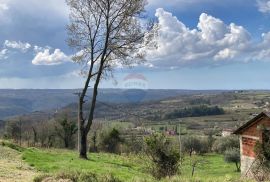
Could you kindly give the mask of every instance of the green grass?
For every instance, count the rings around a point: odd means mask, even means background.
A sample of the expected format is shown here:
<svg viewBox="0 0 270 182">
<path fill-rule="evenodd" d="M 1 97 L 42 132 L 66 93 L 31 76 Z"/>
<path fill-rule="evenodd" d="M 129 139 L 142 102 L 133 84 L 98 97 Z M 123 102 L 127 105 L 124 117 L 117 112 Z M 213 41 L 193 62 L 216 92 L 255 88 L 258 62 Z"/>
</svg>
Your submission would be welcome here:
<svg viewBox="0 0 270 182">
<path fill-rule="evenodd" d="M 205 179 L 211 179 L 220 178 L 221 179 L 225 177 L 229 179 L 239 179 L 240 175 L 240 173 L 236 171 L 234 164 L 224 162 L 223 156 L 216 154 L 206 154 L 208 155 L 196 157 L 199 159 L 204 161 L 200 164 L 195 169 L 194 177 Z M 189 157 L 186 157 L 185 161 L 184 162 L 183 175 L 187 177 L 191 176 L 191 160 L 193 160 Z"/>
<path fill-rule="evenodd" d="M 139 161 L 141 160 L 137 157 L 133 157 L 121 156 L 111 154 L 99 153 L 94 153 L 89 155 L 90 160 L 85 160 L 79 159 L 77 153 L 72 151 L 62 150 L 44 150 L 42 151 L 38 149 L 28 149 L 23 152 L 23 159 L 32 166 L 39 170 L 43 172 L 49 173 L 53 173 L 63 171 L 89 171 L 99 175 L 111 174 L 115 176 L 124 181 L 130 181 L 134 179 L 147 179 L 151 180 L 153 178 L 148 174 L 144 172 L 147 170 L 146 165 L 138 163 L 143 163 L 143 160 Z"/>
<path fill-rule="evenodd" d="M 55 173 L 63 171 L 78 171 L 91 172 L 101 176 L 107 174 L 111 174 L 123 181 L 155 181 L 150 174 L 147 166 L 148 162 L 144 157 L 134 156 L 121 156 L 112 154 L 98 153 L 99 154 L 93 153 L 89 154 L 90 160 L 83 160 L 78 158 L 77 152 L 64 150 L 42 150 L 33 148 L 23 151 L 23 159 L 32 166 L 44 173 Z M 241 177 L 239 173 L 235 172 L 235 168 L 234 164 L 225 163 L 221 155 L 213 154 L 197 157 L 203 159 L 207 162 L 198 166 L 195 171 L 195 175 L 192 179 L 191 172 L 190 157 L 185 158 L 184 166 L 182 169 L 182 175 L 174 177 L 175 181 L 183 180 L 180 181 L 237 181 Z M 172 179 L 166 179 L 163 181 L 172 181 Z"/>
</svg>

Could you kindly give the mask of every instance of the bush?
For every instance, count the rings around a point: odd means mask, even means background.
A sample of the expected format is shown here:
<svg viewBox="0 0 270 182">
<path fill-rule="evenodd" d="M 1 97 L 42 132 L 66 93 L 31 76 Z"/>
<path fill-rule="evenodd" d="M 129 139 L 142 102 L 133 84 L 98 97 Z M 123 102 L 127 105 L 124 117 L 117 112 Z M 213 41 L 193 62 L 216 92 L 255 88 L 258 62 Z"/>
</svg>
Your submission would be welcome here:
<svg viewBox="0 0 270 182">
<path fill-rule="evenodd" d="M 69 180 L 73 182 L 79 182 L 79 178 L 81 174 L 79 172 L 75 171 L 67 171 L 69 172 L 63 171 L 65 172 L 61 172 L 57 174 L 56 173 L 55 179 L 60 180 L 64 180 L 62 179 L 66 180 Z"/>
<path fill-rule="evenodd" d="M 79 182 L 120 182 L 122 181 L 112 175 L 111 174 L 100 177 L 93 173 L 89 172 L 67 171 L 69 172 L 61 172 L 55 175 L 43 174 L 36 177 L 35 177 L 33 181 L 36 182 L 54 181 L 58 180 L 56 181 Z"/>
<path fill-rule="evenodd" d="M 229 163 L 234 163 L 236 167 L 237 172 L 240 172 L 240 152 L 238 148 L 231 148 L 233 149 L 229 149 L 224 152 L 224 160 Z"/>
<path fill-rule="evenodd" d="M 78 182 L 99 182 L 96 175 L 92 173 L 87 172 L 89 173 L 83 172 L 85 173 L 81 173 L 78 178 Z"/>
<path fill-rule="evenodd" d="M 180 156 L 178 151 L 176 151 L 171 142 L 168 138 L 165 137 L 165 135 L 159 134 L 153 134 L 145 139 L 146 149 L 146 153 L 149 157 L 152 162 L 152 171 L 151 171 L 154 177 L 158 179 L 160 179 L 167 176 L 172 176 L 176 174 L 179 170 L 180 160 Z"/>
<path fill-rule="evenodd" d="M 33 182 L 41 182 L 46 179 L 50 177 L 51 176 L 47 174 L 44 174 L 34 177 Z"/>
<path fill-rule="evenodd" d="M 123 146 L 122 147 L 122 151 L 126 153 L 132 153 L 137 154 L 143 151 L 143 146 L 144 144 L 143 137 L 139 136 L 135 134 L 131 133 L 128 138 L 125 139 L 125 142 Z"/>
<path fill-rule="evenodd" d="M 120 180 L 111 174 L 107 175 L 104 176 L 104 177 L 99 180 L 102 182 L 121 182 L 121 180 Z"/>
<path fill-rule="evenodd" d="M 19 152 L 23 152 L 24 150 L 24 148 L 10 142 L 6 142 L 2 141 L 1 145 L 4 146 L 8 147 Z"/>
<path fill-rule="evenodd" d="M 213 150 L 218 153 L 220 154 L 224 154 L 225 151 L 230 149 L 235 148 L 239 149 L 240 147 L 240 143 L 238 137 L 232 136 L 228 136 L 230 137 L 224 137 L 220 138 L 214 142 L 213 146 Z"/>
<path fill-rule="evenodd" d="M 100 147 L 103 151 L 111 153 L 120 153 L 119 147 L 123 140 L 120 136 L 120 132 L 117 129 L 113 128 L 112 130 L 108 132 L 109 131 L 103 131 L 100 135 Z"/>
<path fill-rule="evenodd" d="M 251 171 L 256 181 L 269 181 L 270 179 L 270 140 L 270 135 L 269 130 L 268 130 L 263 126 L 261 129 L 263 137 L 262 138 L 262 142 L 257 142 L 255 146 L 254 151 L 256 154 L 256 162 L 254 166 L 253 164 Z"/>
</svg>

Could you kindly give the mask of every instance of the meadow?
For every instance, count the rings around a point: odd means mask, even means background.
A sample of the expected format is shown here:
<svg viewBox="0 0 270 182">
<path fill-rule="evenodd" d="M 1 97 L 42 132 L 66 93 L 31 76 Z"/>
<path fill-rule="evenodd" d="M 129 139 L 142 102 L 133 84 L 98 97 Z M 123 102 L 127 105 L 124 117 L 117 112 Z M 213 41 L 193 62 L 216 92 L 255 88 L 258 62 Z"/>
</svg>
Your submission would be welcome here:
<svg viewBox="0 0 270 182">
<path fill-rule="evenodd" d="M 34 148 L 24 149 L 22 153 L 22 157 L 24 161 L 42 173 L 49 174 L 53 174 L 62 172 L 73 171 L 91 172 L 101 176 L 110 174 L 122 181 L 145 181 L 149 182 L 156 181 L 151 175 L 149 169 L 149 161 L 144 155 L 119 155 L 103 153 L 93 153 L 89 154 L 89 160 L 83 160 L 79 159 L 76 151 L 57 149 L 50 150 L 50 149 L 42 150 Z M 181 174 L 180 174 L 169 179 L 164 179 L 161 181 L 200 181 L 204 182 L 213 181 L 238 181 L 240 177 L 240 173 L 236 172 L 234 164 L 225 163 L 222 155 L 214 154 L 208 154 L 201 156 L 185 157 L 184 161 L 181 168 Z M 191 165 L 194 158 L 201 161 L 195 169 L 194 177 L 190 176 L 192 171 Z"/>
</svg>

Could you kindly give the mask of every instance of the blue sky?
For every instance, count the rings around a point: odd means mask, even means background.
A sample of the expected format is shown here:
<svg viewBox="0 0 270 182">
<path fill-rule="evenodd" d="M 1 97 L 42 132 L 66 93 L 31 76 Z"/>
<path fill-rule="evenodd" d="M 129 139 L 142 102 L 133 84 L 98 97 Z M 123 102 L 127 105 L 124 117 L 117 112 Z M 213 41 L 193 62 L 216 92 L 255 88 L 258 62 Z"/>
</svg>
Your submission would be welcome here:
<svg viewBox="0 0 270 182">
<path fill-rule="evenodd" d="M 146 10 L 149 17 L 156 17 L 160 28 L 160 37 L 155 41 L 161 46 L 156 50 L 146 50 L 148 64 L 131 69 L 125 68 L 117 68 L 114 72 L 114 78 L 102 82 L 102 87 L 109 88 L 121 87 L 125 76 L 134 73 L 140 73 L 146 77 L 149 88 L 170 89 L 270 89 L 270 76 L 269 72 L 270 64 L 270 0 L 224 0 L 220 1 L 214 0 L 149 0 Z M 80 66 L 70 61 L 70 57 L 73 53 L 66 44 L 67 35 L 65 27 L 68 23 L 68 8 L 63 0 L 49 0 L 45 1 L 37 0 L 0 0 L 0 88 L 81 88 L 84 80 L 79 74 Z"/>
</svg>

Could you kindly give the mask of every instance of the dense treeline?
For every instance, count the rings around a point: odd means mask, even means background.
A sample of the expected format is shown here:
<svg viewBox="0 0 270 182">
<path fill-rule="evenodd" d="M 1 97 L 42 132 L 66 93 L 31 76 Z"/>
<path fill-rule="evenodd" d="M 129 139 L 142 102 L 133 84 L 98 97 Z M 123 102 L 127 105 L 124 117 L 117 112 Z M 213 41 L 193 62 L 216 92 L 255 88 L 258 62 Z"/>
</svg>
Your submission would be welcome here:
<svg viewBox="0 0 270 182">
<path fill-rule="evenodd" d="M 216 115 L 221 115 L 225 113 L 223 109 L 217 106 L 209 107 L 211 106 L 201 105 L 200 106 L 196 106 L 182 109 L 176 110 L 170 113 L 168 113 L 165 115 L 165 119 L 171 119 L 187 117 L 197 117 L 201 116 Z"/>
</svg>

